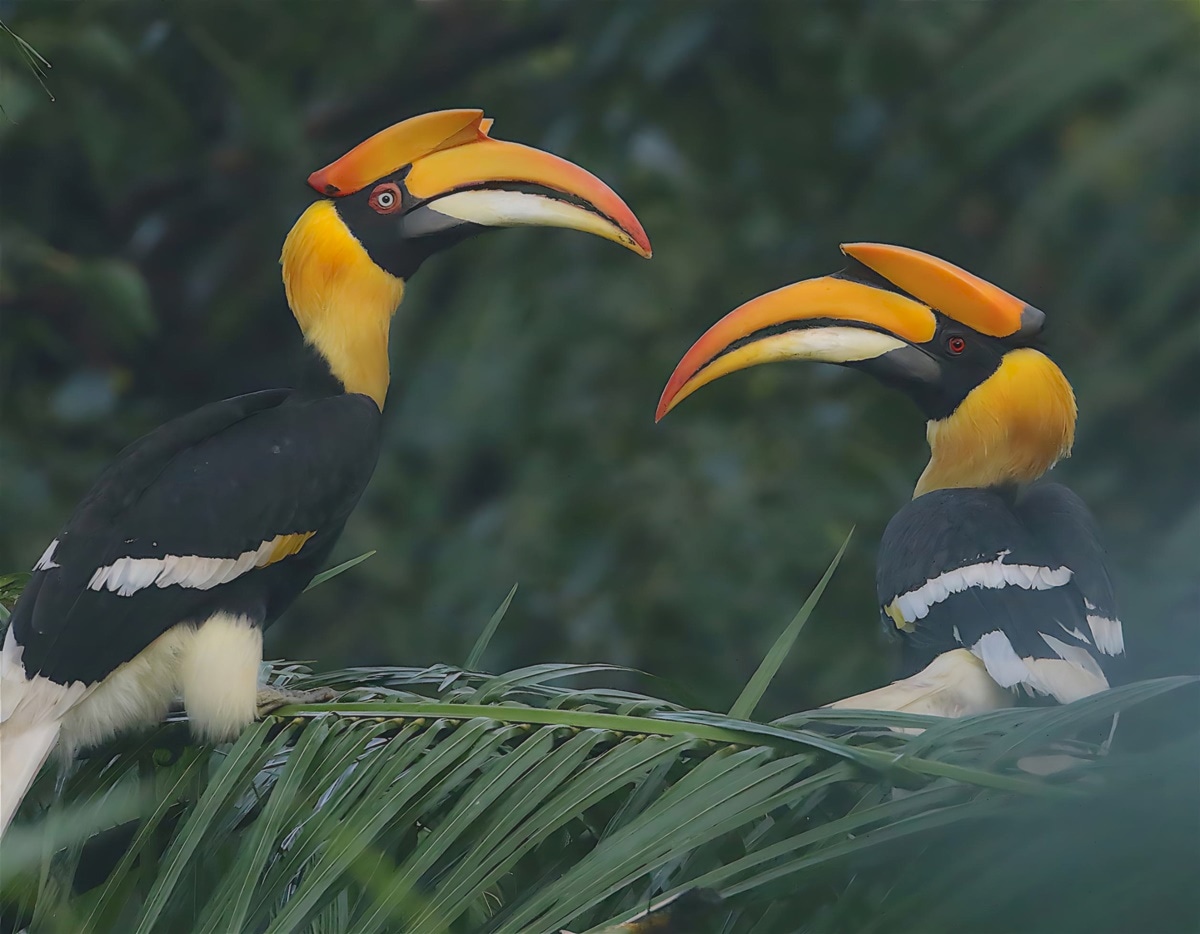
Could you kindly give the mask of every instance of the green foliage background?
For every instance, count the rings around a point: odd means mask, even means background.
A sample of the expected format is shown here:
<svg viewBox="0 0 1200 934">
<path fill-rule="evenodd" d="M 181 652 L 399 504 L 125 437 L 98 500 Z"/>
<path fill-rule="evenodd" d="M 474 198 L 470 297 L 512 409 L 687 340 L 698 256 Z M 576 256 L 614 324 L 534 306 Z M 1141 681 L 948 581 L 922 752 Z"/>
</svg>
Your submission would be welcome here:
<svg viewBox="0 0 1200 934">
<path fill-rule="evenodd" d="M 496 135 L 548 148 L 601 174 L 640 214 L 657 251 L 647 264 L 602 241 L 557 231 L 511 231 L 481 238 L 427 264 L 414 281 L 392 331 L 394 377 L 382 464 L 340 547 L 339 559 L 377 548 L 374 558 L 305 597 L 273 633 L 273 652 L 333 664 L 426 664 L 460 658 L 514 581 L 522 585 L 485 661 L 492 671 L 554 659 L 632 664 L 669 680 L 654 693 L 725 710 L 854 523 L 860 533 L 766 702 L 769 711 L 794 711 L 885 681 L 892 669 L 877 632 L 872 548 L 924 464 L 923 424 L 907 403 L 855 374 L 819 367 L 761 368 L 705 389 L 656 428 L 652 408 L 674 362 L 708 324 L 743 300 L 788 282 L 838 268 L 840 240 L 904 242 L 956 261 L 1048 311 L 1050 345 L 1081 397 L 1077 454 L 1057 471 L 1093 505 L 1110 542 L 1139 673 L 1158 674 L 1194 665 L 1200 517 L 1200 113 L 1197 3 L 537 2 L 41 2 L 4 0 L 0 17 L 50 61 L 50 101 L 12 43 L 0 40 L 0 404 L 0 568 L 28 568 L 102 465 L 127 442 L 164 420 L 217 397 L 293 382 L 305 353 L 284 303 L 276 262 L 283 235 L 309 199 L 305 176 L 381 126 L 431 108 L 480 105 L 497 118 Z"/>
</svg>

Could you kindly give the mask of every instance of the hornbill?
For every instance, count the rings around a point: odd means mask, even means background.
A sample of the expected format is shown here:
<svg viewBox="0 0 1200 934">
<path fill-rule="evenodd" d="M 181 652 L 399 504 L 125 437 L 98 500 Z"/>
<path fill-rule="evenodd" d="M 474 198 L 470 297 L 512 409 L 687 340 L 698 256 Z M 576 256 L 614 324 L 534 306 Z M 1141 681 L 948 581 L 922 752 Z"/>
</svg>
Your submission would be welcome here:
<svg viewBox="0 0 1200 934">
<path fill-rule="evenodd" d="M 926 416 L 930 458 L 910 501 L 889 521 L 879 548 L 875 578 L 884 627 L 900 636 L 906 680 L 834 704 L 845 707 L 904 710 L 954 716 L 1010 705 L 1019 691 L 1065 703 L 1107 688 L 1124 645 L 1111 584 L 1093 519 L 1081 499 L 1066 487 L 1040 478 L 1073 447 L 1076 400 L 1065 375 L 1038 345 L 1046 315 L 1007 292 L 941 259 L 903 247 L 858 242 L 841 246 L 850 263 L 844 271 L 783 287 L 744 304 L 716 323 L 686 353 L 669 379 L 657 408 L 657 420 L 698 388 L 730 372 L 770 361 L 799 359 L 835 363 L 864 371 L 907 394 Z"/>
<path fill-rule="evenodd" d="M 388 328 L 409 276 L 432 254 L 488 228 L 524 225 L 570 228 L 597 234 L 649 258 L 651 245 L 633 213 L 611 189 L 587 171 L 554 155 L 488 136 L 491 123 L 479 110 L 461 109 L 420 115 L 385 129 L 310 176 L 307 183 L 322 196 L 304 211 L 287 236 L 280 259 L 287 301 L 306 339 L 341 386 L 336 394 L 307 399 L 287 389 L 260 391 L 204 406 L 153 431 L 120 452 L 36 563 L 31 579 L 15 607 L 0 657 L 0 832 L 55 744 L 70 754 L 131 726 L 159 719 L 180 694 L 194 734 L 208 742 L 229 739 L 258 715 L 286 699 L 258 689 L 263 630 L 292 602 L 322 566 L 372 474 L 379 454 L 381 415 L 389 383 Z"/>
</svg>

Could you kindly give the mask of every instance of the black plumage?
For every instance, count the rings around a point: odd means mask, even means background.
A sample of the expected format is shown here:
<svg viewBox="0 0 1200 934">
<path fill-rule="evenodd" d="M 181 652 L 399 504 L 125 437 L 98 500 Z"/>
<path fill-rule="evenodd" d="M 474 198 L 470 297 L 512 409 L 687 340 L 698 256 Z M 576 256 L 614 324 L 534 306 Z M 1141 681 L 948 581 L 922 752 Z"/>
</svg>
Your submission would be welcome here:
<svg viewBox="0 0 1200 934">
<path fill-rule="evenodd" d="M 1047 547 L 1057 559 L 1073 570 L 1073 584 L 1093 610 L 1103 616 L 1117 620 L 1117 603 L 1107 563 L 1107 556 L 1093 515 L 1082 499 L 1068 487 L 1057 483 L 1041 482 L 1021 490 L 1014 503 L 1014 511 L 1033 537 Z"/>
<path fill-rule="evenodd" d="M 200 623 L 219 611 L 244 617 L 265 628 L 281 613 L 321 567 L 373 472 L 379 449 L 380 411 L 366 395 L 349 394 L 296 402 L 289 390 L 272 390 L 232 398 L 206 406 L 166 424 L 127 447 L 105 471 L 65 525 L 45 567 L 37 569 L 13 612 L 12 628 L 27 676 L 42 675 L 59 684 L 98 682 L 170 628 L 184 622 Z M 278 536 L 311 533 L 297 552 L 206 589 L 179 582 L 160 587 L 153 581 L 126 594 L 89 584 L 98 570 L 121 559 L 185 557 L 232 559 Z"/>
<path fill-rule="evenodd" d="M 1038 678 L 1013 682 L 1013 674 L 998 678 L 994 659 L 978 647 L 984 635 L 999 633 L 1019 659 L 1044 659 L 1057 664 L 1076 654 L 1061 646 L 1086 652 L 1109 681 L 1120 667 L 1119 621 L 1104 554 L 1089 510 L 1077 495 L 1059 483 L 1040 482 L 1022 490 L 1014 486 L 936 490 L 913 499 L 892 518 L 883 534 L 877 564 L 877 590 L 884 626 L 902 637 L 904 675 L 916 674 L 943 652 L 965 647 L 981 655 L 995 679 L 1006 687 L 1020 682 L 1039 694 Z"/>
</svg>

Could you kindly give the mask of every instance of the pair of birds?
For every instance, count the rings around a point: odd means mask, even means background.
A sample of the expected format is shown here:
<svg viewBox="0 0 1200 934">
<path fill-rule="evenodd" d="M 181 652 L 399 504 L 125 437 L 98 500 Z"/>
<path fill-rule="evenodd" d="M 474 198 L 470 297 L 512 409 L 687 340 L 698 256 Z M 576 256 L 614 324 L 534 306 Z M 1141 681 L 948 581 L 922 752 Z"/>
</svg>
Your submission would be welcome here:
<svg viewBox="0 0 1200 934">
<path fill-rule="evenodd" d="M 196 736 L 221 741 L 292 696 L 259 689 L 263 631 L 319 572 L 374 471 L 389 377 L 388 327 L 410 277 L 427 257 L 487 228 L 527 225 L 571 228 L 607 238 L 649 258 L 651 246 L 637 218 L 612 190 L 585 170 L 548 153 L 491 138 L 481 110 L 453 110 L 417 116 L 381 131 L 307 180 L 322 197 L 305 210 L 286 238 L 280 261 L 287 299 L 307 342 L 322 356 L 343 391 L 316 399 L 274 389 L 216 402 L 168 423 L 123 450 L 40 557 L 13 614 L 0 654 L 0 831 L 56 745 L 68 755 L 139 723 L 154 722 L 180 694 Z M 1043 313 L 949 263 L 900 246 L 844 245 L 850 264 L 844 272 L 795 284 L 755 299 L 718 321 L 683 357 L 659 401 L 658 419 L 701 386 L 735 370 L 775 360 L 807 359 L 859 368 L 908 393 L 926 414 L 932 456 L 911 501 L 891 520 L 880 549 L 877 580 L 883 619 L 904 637 L 908 679 L 839 704 L 959 715 L 1006 704 L 1017 687 L 1066 702 L 1107 687 L 1106 667 L 1124 648 L 1102 553 L 1085 506 L 1063 486 L 1033 483 L 1071 448 L 1076 412 L 1073 392 L 1059 368 L 1035 346 Z"/>
</svg>

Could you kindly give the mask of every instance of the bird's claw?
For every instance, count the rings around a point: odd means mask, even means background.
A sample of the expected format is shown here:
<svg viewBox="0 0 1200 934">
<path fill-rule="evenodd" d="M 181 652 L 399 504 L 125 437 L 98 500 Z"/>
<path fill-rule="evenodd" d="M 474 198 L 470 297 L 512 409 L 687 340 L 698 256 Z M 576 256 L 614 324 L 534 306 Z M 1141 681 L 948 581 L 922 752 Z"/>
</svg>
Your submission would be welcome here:
<svg viewBox="0 0 1200 934">
<path fill-rule="evenodd" d="M 337 692 L 327 687 L 318 688 L 304 691 L 283 689 L 272 687 L 262 687 L 258 692 L 256 699 L 256 717 L 260 719 L 286 706 L 301 704 L 320 703 L 329 702 L 336 698 Z"/>
</svg>

